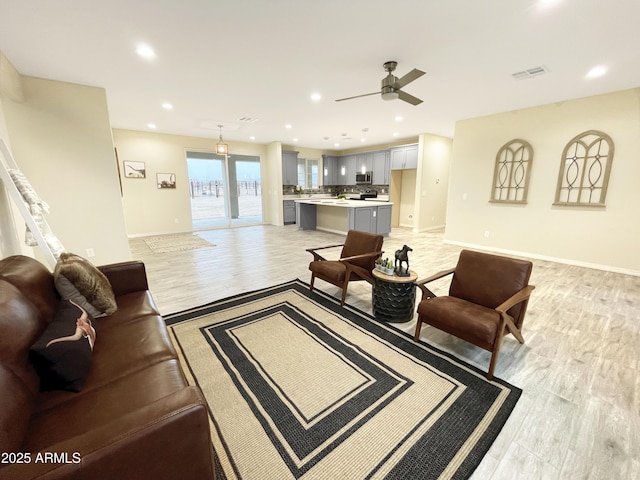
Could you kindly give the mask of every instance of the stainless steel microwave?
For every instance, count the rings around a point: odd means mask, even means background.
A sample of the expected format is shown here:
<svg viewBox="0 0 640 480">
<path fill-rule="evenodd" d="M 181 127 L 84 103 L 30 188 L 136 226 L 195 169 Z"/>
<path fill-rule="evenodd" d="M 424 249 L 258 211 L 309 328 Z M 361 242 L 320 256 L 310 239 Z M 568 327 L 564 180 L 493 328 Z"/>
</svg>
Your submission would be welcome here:
<svg viewBox="0 0 640 480">
<path fill-rule="evenodd" d="M 371 184 L 372 182 L 372 172 L 367 172 L 363 173 L 356 173 L 356 184 Z"/>
</svg>

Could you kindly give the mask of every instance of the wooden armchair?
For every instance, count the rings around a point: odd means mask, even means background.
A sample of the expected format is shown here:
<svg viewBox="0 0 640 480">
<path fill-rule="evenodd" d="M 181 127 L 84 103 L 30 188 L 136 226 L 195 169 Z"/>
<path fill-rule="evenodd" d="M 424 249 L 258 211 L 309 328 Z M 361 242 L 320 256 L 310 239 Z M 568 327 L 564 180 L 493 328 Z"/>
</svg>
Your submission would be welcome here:
<svg viewBox="0 0 640 480">
<path fill-rule="evenodd" d="M 511 333 L 522 344 L 524 340 L 521 331 L 530 294 L 535 287 L 528 284 L 532 268 L 532 262 L 472 251 L 462 250 L 456 267 L 436 274 L 428 278 L 416 282 L 422 293 L 422 300 L 417 308 L 418 318 L 414 338 L 418 342 L 422 324 L 426 323 L 484 349 L 492 352 L 487 378 L 492 379 L 499 350 L 503 336 Z M 426 286 L 428 282 L 453 274 L 448 296 L 436 297 Z"/>
<path fill-rule="evenodd" d="M 375 261 L 382 253 L 383 236 L 355 230 L 350 230 L 347 235 L 344 244 L 338 244 L 305 250 L 312 254 L 314 258 L 308 268 L 312 272 L 310 286 L 310 290 L 313 291 L 315 278 L 318 278 L 342 288 L 341 305 L 344 305 L 349 281 L 367 280 L 370 284 L 374 281 L 371 273 L 375 265 Z M 327 260 L 316 252 L 319 250 L 333 248 L 343 246 L 339 260 Z"/>
</svg>

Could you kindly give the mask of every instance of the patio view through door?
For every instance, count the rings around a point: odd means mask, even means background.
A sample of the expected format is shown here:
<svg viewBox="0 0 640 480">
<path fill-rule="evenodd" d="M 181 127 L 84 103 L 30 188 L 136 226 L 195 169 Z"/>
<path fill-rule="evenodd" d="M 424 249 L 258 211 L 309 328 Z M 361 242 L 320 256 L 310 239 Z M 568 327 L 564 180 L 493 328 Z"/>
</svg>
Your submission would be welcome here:
<svg viewBox="0 0 640 480">
<path fill-rule="evenodd" d="M 206 152 L 189 152 L 187 154 L 187 160 L 193 229 L 221 228 L 233 226 L 258 224 L 262 224 L 262 211 L 260 165 L 260 158 L 256 156 L 242 155 L 218 155 Z"/>
</svg>

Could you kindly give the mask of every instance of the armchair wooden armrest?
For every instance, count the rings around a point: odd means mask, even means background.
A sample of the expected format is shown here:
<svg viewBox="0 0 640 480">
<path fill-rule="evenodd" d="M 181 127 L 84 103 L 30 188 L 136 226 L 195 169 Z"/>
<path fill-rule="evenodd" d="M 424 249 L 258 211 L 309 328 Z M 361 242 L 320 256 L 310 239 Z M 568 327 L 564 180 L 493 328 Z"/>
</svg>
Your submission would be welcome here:
<svg viewBox="0 0 640 480">
<path fill-rule="evenodd" d="M 532 285 L 529 285 L 517 292 L 508 299 L 503 302 L 503 303 L 494 309 L 500 313 L 504 313 L 505 312 L 517 304 L 525 300 L 528 300 L 532 292 L 536 287 Z"/>
<path fill-rule="evenodd" d="M 340 258 L 339 261 L 346 263 L 348 263 L 354 260 L 360 259 L 371 258 L 371 257 L 376 258 L 383 254 L 385 252 L 383 251 L 376 251 L 378 252 L 373 252 L 365 254 L 358 255 L 347 257 Z"/>
<path fill-rule="evenodd" d="M 345 245 L 343 244 L 334 244 L 332 245 L 325 246 L 321 247 L 313 248 L 306 249 L 306 251 L 312 254 L 314 258 L 313 262 L 314 261 L 325 261 L 326 259 L 316 252 L 316 250 L 320 250 L 332 248 L 341 247 Z"/>
<path fill-rule="evenodd" d="M 513 318 L 506 312 L 511 308 L 521 302 L 528 301 L 532 291 L 536 288 L 532 285 L 529 285 L 517 292 L 494 309 L 500 314 L 503 325 L 501 328 L 506 328 L 522 345 L 524 342 L 524 338 L 521 333 L 519 328 L 515 324 Z"/>
<path fill-rule="evenodd" d="M 422 300 L 435 297 L 437 296 L 429 289 L 425 286 L 425 284 L 442 278 L 446 276 L 454 273 L 456 267 L 438 272 L 426 278 L 416 281 L 415 284 L 422 292 Z"/>
<path fill-rule="evenodd" d="M 346 278 L 350 277 L 353 272 L 361 278 L 372 284 L 373 280 L 370 271 L 363 267 L 352 263 L 353 260 L 362 259 L 372 258 L 376 258 L 382 255 L 383 251 L 374 252 L 347 257 L 339 259 L 340 262 L 345 264 L 346 268 Z"/>
</svg>

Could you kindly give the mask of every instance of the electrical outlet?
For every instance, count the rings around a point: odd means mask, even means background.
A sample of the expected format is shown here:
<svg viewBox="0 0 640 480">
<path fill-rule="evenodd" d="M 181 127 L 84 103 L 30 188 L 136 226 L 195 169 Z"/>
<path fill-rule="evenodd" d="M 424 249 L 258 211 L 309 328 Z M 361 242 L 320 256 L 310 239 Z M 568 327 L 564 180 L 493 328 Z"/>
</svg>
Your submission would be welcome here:
<svg viewBox="0 0 640 480">
<path fill-rule="evenodd" d="M 93 248 L 87 248 L 86 251 L 86 255 L 88 258 L 95 257 L 95 252 Z"/>
</svg>

